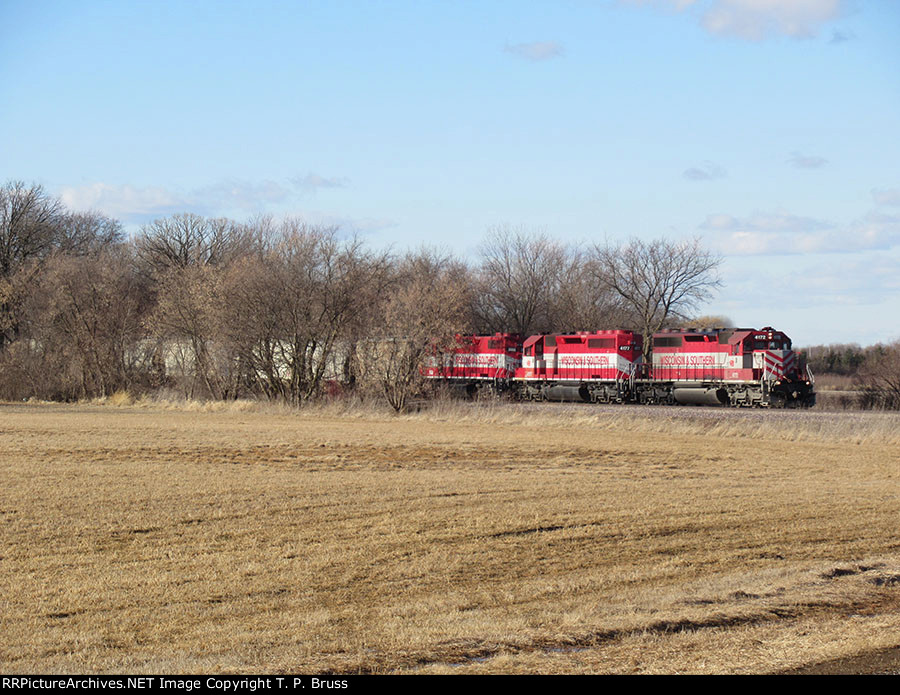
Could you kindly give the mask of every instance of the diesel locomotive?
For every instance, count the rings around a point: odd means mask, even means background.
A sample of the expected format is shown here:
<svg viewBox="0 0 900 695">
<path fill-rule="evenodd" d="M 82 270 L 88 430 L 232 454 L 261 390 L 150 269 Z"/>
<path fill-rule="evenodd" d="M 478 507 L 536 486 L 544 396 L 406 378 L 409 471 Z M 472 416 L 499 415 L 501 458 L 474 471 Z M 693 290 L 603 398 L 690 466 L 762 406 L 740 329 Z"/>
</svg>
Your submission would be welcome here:
<svg viewBox="0 0 900 695">
<path fill-rule="evenodd" d="M 805 408 L 815 405 L 814 377 L 808 367 L 802 365 L 786 333 L 767 327 L 758 330 L 746 328 L 712 329 L 670 329 L 653 334 L 649 360 L 645 361 L 642 335 L 629 330 L 540 334 L 527 337 L 502 332 L 489 336 L 459 336 L 453 350 L 430 361 L 425 371 L 426 378 L 444 381 L 470 394 L 483 389 L 509 393 L 520 399 L 606 403 L 681 404 L 775 408 Z"/>
</svg>

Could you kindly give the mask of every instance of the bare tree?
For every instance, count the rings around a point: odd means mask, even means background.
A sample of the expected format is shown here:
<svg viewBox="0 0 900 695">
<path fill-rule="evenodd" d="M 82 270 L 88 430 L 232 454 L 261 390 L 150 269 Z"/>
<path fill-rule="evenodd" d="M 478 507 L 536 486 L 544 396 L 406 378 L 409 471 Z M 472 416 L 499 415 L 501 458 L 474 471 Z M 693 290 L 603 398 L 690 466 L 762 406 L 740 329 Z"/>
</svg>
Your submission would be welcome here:
<svg viewBox="0 0 900 695">
<path fill-rule="evenodd" d="M 606 286 L 598 285 L 589 257 L 581 251 L 573 250 L 568 253 L 568 262 L 562 273 L 562 280 L 555 296 L 548 298 L 554 322 L 545 330 L 556 331 L 592 331 L 612 328 L 628 324 L 628 314 L 620 297 Z"/>
<path fill-rule="evenodd" d="M 295 220 L 287 220 L 271 235 L 267 249 L 231 265 L 224 275 L 223 293 L 219 318 L 219 339 L 228 341 L 246 369 L 246 380 L 270 398 L 281 398 L 295 405 L 319 395 L 326 381 L 344 378 L 343 364 L 362 323 L 374 310 L 389 279 L 389 259 L 387 255 L 367 251 L 357 238 L 341 240 L 336 229 L 314 227 Z"/>
<path fill-rule="evenodd" d="M 63 207 L 59 201 L 47 195 L 40 185 L 26 186 L 22 181 L 13 181 L 0 188 L 0 350 L 14 340 L 19 334 L 21 319 L 21 308 L 27 293 L 37 261 L 50 253 L 58 235 L 59 223 L 63 216 Z"/>
<path fill-rule="evenodd" d="M 87 255 L 95 255 L 123 241 L 122 225 L 119 221 L 95 211 L 66 213 L 62 221 L 58 244 L 60 250 L 70 255 L 80 256 Z"/>
<path fill-rule="evenodd" d="M 139 258 L 146 267 L 157 274 L 169 269 L 203 265 L 220 266 L 245 253 L 252 240 L 252 234 L 246 226 L 225 218 L 207 218 L 188 213 L 155 220 L 141 228 L 136 240 Z"/>
<path fill-rule="evenodd" d="M 280 265 L 272 250 L 259 255 L 249 255 L 239 259 L 224 271 L 222 286 L 222 298 L 217 316 L 219 339 L 227 344 L 227 349 L 234 355 L 237 362 L 235 387 L 243 383 L 249 391 L 271 400 L 289 398 L 285 369 L 281 361 L 283 333 L 282 313 L 284 297 L 279 291 L 284 288 Z"/>
<path fill-rule="evenodd" d="M 643 334 L 645 359 L 649 359 L 652 348 L 652 337 L 670 318 L 684 318 L 685 313 L 710 297 L 721 284 L 716 272 L 721 262 L 720 257 L 704 249 L 699 239 L 676 242 L 660 239 L 647 242 L 633 238 L 627 244 L 595 246 L 592 255 L 595 278 L 599 286 L 607 288 L 619 296 Z"/>
<path fill-rule="evenodd" d="M 180 214 L 156 220 L 142 228 L 135 241 L 138 264 L 144 274 L 153 280 L 152 286 L 156 297 L 156 305 L 148 323 L 156 340 L 178 378 L 188 397 L 203 395 L 216 399 L 234 397 L 240 380 L 240 365 L 236 356 L 228 351 L 221 322 L 225 298 L 222 285 L 224 269 L 241 259 L 262 250 L 261 240 L 249 226 L 224 218 L 206 218 L 192 214 Z"/>
<path fill-rule="evenodd" d="M 156 306 L 146 322 L 154 337 L 162 346 L 170 361 L 176 365 L 186 397 L 203 395 L 216 399 L 226 398 L 228 381 L 227 364 L 218 359 L 216 310 L 221 302 L 219 270 L 213 267 L 200 265 L 184 267 L 173 267 L 156 276 Z"/>
<path fill-rule="evenodd" d="M 498 227 L 489 231 L 481 250 L 482 259 L 474 311 L 480 330 L 487 332 L 499 331 L 524 334 L 553 330 L 556 319 L 553 310 L 564 282 L 566 270 L 570 267 L 570 252 L 561 244 L 551 239 L 544 233 L 520 228 Z"/>
<path fill-rule="evenodd" d="M 395 411 L 404 411 L 411 397 L 423 389 L 425 360 L 453 346 L 455 335 L 469 330 L 466 319 L 469 300 L 468 268 L 453 259 L 427 250 L 408 255 L 401 263 L 396 280 L 378 314 L 373 316 L 368 339 L 361 343 L 360 373 L 363 384 L 383 397 Z"/>
<path fill-rule="evenodd" d="M 21 180 L 6 184 L 0 191 L 0 277 L 9 277 L 27 260 L 48 255 L 57 242 L 64 215 L 64 208 L 58 200 L 49 196 L 40 185 L 26 186 Z"/>
<path fill-rule="evenodd" d="M 684 327 L 701 328 L 735 328 L 735 323 L 729 317 L 722 315 L 699 315 L 685 319 L 682 323 Z"/>
<path fill-rule="evenodd" d="M 20 333 L 22 307 L 33 289 L 35 280 L 43 262 L 55 252 L 61 251 L 74 256 L 95 254 L 119 242 L 122 236 L 120 223 L 96 212 L 78 213 L 68 212 L 59 200 L 48 195 L 40 185 L 27 186 L 22 182 L 9 182 L 0 189 L 0 349 L 15 339 Z"/>
<path fill-rule="evenodd" d="M 117 390 L 129 388 L 140 381 L 142 324 L 147 294 L 134 270 L 130 250 L 125 247 L 109 247 L 92 256 L 74 256 L 58 252 L 48 259 L 37 278 L 35 290 L 29 297 L 27 312 L 31 341 L 25 341 L 35 364 L 43 368 L 43 374 L 36 388 L 38 393 L 67 399 L 109 395 Z"/>
<path fill-rule="evenodd" d="M 886 346 L 878 345 L 870 350 L 856 377 L 856 381 L 862 391 L 860 402 L 863 407 L 881 409 L 900 409 L 900 340 Z"/>
</svg>

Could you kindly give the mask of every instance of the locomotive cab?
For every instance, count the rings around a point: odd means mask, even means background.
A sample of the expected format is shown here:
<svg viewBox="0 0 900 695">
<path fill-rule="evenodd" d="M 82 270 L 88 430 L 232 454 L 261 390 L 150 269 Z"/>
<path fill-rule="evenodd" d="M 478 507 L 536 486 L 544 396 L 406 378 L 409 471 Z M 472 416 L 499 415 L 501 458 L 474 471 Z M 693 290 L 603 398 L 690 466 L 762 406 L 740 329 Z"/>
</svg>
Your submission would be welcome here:
<svg viewBox="0 0 900 695">
<path fill-rule="evenodd" d="M 816 402 L 811 372 L 803 367 L 797 354 L 793 351 L 790 338 L 782 332 L 766 327 L 745 338 L 749 347 L 752 343 L 752 365 L 764 391 L 769 393 L 769 404 L 773 407 L 811 407 Z"/>
</svg>

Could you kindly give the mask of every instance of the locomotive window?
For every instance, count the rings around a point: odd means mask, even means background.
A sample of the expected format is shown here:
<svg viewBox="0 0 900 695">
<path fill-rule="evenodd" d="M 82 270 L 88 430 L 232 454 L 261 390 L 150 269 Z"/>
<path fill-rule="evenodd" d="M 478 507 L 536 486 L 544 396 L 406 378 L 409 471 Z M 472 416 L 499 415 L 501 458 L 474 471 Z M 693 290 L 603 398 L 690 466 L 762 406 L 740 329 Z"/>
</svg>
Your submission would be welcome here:
<svg viewBox="0 0 900 695">
<path fill-rule="evenodd" d="M 531 356 L 532 354 L 533 348 L 530 346 L 526 348 L 525 347 L 524 354 L 527 356 Z"/>
<path fill-rule="evenodd" d="M 766 341 L 756 341 L 755 344 L 754 349 L 757 350 L 765 350 L 767 346 L 767 345 Z"/>
<path fill-rule="evenodd" d="M 567 337 L 562 339 L 565 344 L 580 344 L 582 341 L 582 339 L 578 337 Z"/>
<path fill-rule="evenodd" d="M 665 337 L 653 338 L 653 347 L 682 347 L 682 336 L 670 337 Z"/>
<path fill-rule="evenodd" d="M 704 342 L 706 336 L 698 335 L 688 335 L 684 336 L 684 340 L 688 342 Z"/>
<path fill-rule="evenodd" d="M 769 344 L 769 349 L 776 350 L 781 349 L 781 345 L 779 341 L 771 341 Z"/>
<path fill-rule="evenodd" d="M 589 338 L 588 341 L 588 348 L 603 348 L 607 349 L 615 347 L 615 339 L 609 338 Z"/>
</svg>

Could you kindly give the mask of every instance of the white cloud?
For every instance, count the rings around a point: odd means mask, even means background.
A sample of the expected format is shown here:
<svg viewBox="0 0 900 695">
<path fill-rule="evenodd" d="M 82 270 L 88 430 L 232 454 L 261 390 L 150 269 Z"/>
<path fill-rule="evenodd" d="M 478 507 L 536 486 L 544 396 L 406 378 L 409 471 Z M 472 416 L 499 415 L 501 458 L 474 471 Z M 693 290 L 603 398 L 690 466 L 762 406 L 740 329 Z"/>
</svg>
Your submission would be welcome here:
<svg viewBox="0 0 900 695">
<path fill-rule="evenodd" d="M 562 56 L 564 52 L 562 45 L 554 41 L 543 41 L 536 42 L 508 45 L 504 48 L 505 51 L 521 58 L 533 61 L 542 61 Z"/>
<path fill-rule="evenodd" d="M 787 161 L 795 168 L 810 169 L 816 169 L 824 166 L 829 162 L 825 158 L 813 155 L 807 155 L 797 152 L 793 152 L 791 156 Z"/>
<path fill-rule="evenodd" d="M 186 210 L 194 207 L 194 201 L 188 196 L 181 195 L 165 188 L 156 186 L 140 187 L 99 183 L 94 183 L 78 186 L 61 188 L 60 198 L 67 207 L 74 210 L 97 210 L 115 218 L 130 219 L 156 215 L 163 215 Z"/>
<path fill-rule="evenodd" d="M 752 41 L 758 41 L 775 36 L 786 36 L 794 38 L 810 38 L 816 36 L 824 24 L 841 15 L 843 0 L 623 0 L 626 4 L 653 5 L 679 11 L 689 10 L 697 14 L 701 26 L 712 35 L 732 36 Z M 849 38 L 849 34 L 834 32 L 831 42 L 836 43 Z"/>
<path fill-rule="evenodd" d="M 813 218 L 801 217 L 784 212 L 764 213 L 757 212 L 744 219 L 725 214 L 708 215 L 699 228 L 718 234 L 708 239 L 715 249 L 727 255 L 786 255 L 810 253 L 852 253 L 870 250 L 887 250 L 900 245 L 900 216 L 872 212 L 846 226 L 839 226 Z"/>
<path fill-rule="evenodd" d="M 712 162 L 706 162 L 699 166 L 689 168 L 684 171 L 682 175 L 685 179 L 693 181 L 706 181 L 724 178 L 727 174 L 724 168 Z"/>
</svg>

